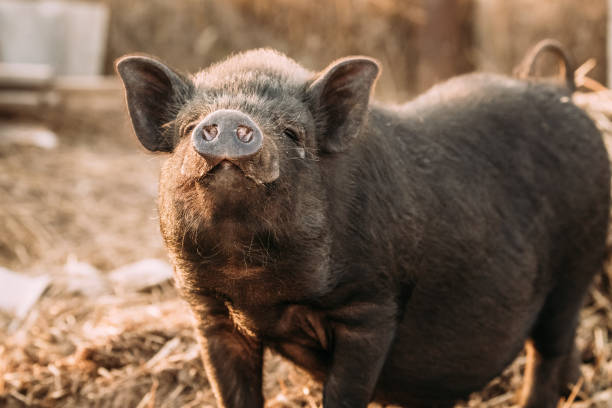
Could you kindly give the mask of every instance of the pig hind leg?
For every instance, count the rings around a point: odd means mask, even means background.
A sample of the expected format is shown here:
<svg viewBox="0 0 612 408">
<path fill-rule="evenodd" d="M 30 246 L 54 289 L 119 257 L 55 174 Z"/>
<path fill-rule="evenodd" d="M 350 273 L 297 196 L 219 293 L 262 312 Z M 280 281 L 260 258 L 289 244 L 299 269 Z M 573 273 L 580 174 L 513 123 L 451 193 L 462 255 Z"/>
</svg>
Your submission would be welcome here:
<svg viewBox="0 0 612 408">
<path fill-rule="evenodd" d="M 523 392 L 523 407 L 528 408 L 555 408 L 561 396 L 567 396 L 580 377 L 580 356 L 575 344 L 575 335 L 578 324 L 580 310 L 582 306 L 592 278 L 601 269 L 603 256 L 592 257 L 588 262 L 582 262 L 582 267 L 569 268 L 563 271 L 564 275 L 554 290 L 550 293 L 531 333 L 531 340 L 527 345 L 527 364 Z M 592 253 L 603 254 L 595 249 Z"/>
<path fill-rule="evenodd" d="M 526 408 L 554 408 L 558 406 L 558 402 L 561 396 L 567 395 L 571 389 L 571 386 L 577 382 L 580 376 L 579 361 L 579 356 L 576 347 L 571 343 L 570 350 L 560 355 L 548 356 L 539 351 L 532 342 L 528 342 L 527 347 L 527 359 L 522 397 L 523 397 L 522 406 Z"/>
</svg>

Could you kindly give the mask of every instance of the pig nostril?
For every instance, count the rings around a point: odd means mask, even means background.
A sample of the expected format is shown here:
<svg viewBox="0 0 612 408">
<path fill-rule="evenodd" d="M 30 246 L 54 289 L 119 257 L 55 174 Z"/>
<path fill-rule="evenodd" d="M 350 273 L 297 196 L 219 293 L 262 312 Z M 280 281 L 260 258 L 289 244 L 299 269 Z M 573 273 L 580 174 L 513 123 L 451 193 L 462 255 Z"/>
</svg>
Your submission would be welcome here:
<svg viewBox="0 0 612 408">
<path fill-rule="evenodd" d="M 218 130 L 217 125 L 214 124 L 212 125 L 203 126 L 202 131 L 203 138 L 207 141 L 211 141 L 216 138 L 218 134 Z"/>
<path fill-rule="evenodd" d="M 238 126 L 236 130 L 236 134 L 239 139 L 240 140 L 245 143 L 249 143 L 253 138 L 253 129 L 247 126 L 246 126 L 240 125 L 242 126 Z"/>
</svg>

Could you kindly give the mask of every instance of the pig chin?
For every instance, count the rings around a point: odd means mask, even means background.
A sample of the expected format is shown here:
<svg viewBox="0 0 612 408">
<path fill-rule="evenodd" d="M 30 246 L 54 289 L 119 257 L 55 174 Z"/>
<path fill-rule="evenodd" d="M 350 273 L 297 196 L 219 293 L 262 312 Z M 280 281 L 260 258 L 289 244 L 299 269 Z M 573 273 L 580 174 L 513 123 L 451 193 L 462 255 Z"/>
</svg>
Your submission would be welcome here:
<svg viewBox="0 0 612 408">
<path fill-rule="evenodd" d="M 257 157 L 247 161 L 238 161 L 226 159 L 208 165 L 206 171 L 201 171 L 197 176 L 198 182 L 202 187 L 230 192 L 234 191 L 238 192 L 255 188 L 263 188 L 265 184 L 273 183 L 279 176 L 279 169 L 278 160 L 261 160 L 261 157 Z"/>
</svg>

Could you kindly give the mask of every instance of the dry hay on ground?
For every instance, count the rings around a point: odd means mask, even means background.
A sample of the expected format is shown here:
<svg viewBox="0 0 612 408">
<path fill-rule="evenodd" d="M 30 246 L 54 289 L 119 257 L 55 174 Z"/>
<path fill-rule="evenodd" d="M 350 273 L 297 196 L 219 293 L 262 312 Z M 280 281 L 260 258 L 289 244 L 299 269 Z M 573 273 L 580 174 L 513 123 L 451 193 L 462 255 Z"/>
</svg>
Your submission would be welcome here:
<svg viewBox="0 0 612 408">
<path fill-rule="evenodd" d="M 48 407 L 213 407 L 215 403 L 201 364 L 189 314 L 169 283 L 143 293 L 89 297 L 68 293 L 60 282 L 49 290 L 17 331 L 8 333 L 9 316 L 0 316 L 0 406 L 13 407 L 33 406 Z M 69 127 L 55 126 L 60 136 L 61 145 L 56 151 L 43 151 L 32 148 L 0 147 L 0 225 L 13 225 L 0 231 L 0 262 L 17 269 L 61 274 L 63 262 L 70 253 L 105 270 L 148 256 L 164 257 L 154 215 L 155 189 L 159 160 L 146 158 L 139 152 L 116 114 L 96 131 L 71 119 Z M 602 408 L 612 406 L 612 343 L 609 337 L 612 332 L 612 269 L 598 276 L 583 312 L 577 341 L 582 352 L 584 381 L 571 408 Z M 276 356 L 268 355 L 266 359 L 265 393 L 268 407 L 320 407 L 321 387 L 300 370 Z M 521 384 L 525 358 L 521 356 L 499 378 L 459 407 L 509 408 L 517 406 L 515 396 Z M 576 95 L 575 100 L 591 112 L 608 141 L 612 141 L 612 97 L 606 92 Z"/>
<path fill-rule="evenodd" d="M 155 201 L 160 158 L 144 156 L 130 132 L 123 112 L 92 113 L 51 111 L 44 120 L 59 134 L 60 146 L 53 150 L 44 150 L 33 147 L 5 146 L 0 147 L 0 248 L 0 265 L 17 270 L 36 270 L 47 271 L 50 266 L 63 265 L 69 253 L 105 270 L 148 256 L 164 257 L 164 252 L 157 228 Z"/>
</svg>

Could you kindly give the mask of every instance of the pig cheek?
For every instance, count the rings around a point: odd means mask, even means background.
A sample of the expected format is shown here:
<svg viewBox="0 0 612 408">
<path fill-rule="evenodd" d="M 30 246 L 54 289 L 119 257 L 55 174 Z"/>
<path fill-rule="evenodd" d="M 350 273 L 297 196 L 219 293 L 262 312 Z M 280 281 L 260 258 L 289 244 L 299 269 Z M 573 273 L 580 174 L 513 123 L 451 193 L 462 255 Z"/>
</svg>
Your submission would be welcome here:
<svg viewBox="0 0 612 408">
<path fill-rule="evenodd" d="M 245 174 L 254 181 L 259 184 L 270 183 L 276 180 L 280 174 L 280 167 L 278 150 L 273 143 L 270 143 L 262 149 L 262 150 L 253 160 L 248 163 Z"/>
<path fill-rule="evenodd" d="M 158 207 L 161 233 L 171 258 L 175 261 L 179 261 L 182 256 L 186 237 L 196 237 L 200 232 L 210 228 L 212 209 L 212 204 L 205 194 L 197 186 L 197 182 L 177 186 L 172 178 L 160 184 L 160 194 Z"/>
<path fill-rule="evenodd" d="M 208 172 L 210 166 L 189 146 L 179 145 L 163 166 L 160 181 L 160 220 L 166 218 L 167 224 L 180 225 L 186 219 L 195 219 L 206 220 L 210 215 L 212 204 L 203 190 L 200 186 L 199 179 Z"/>
<path fill-rule="evenodd" d="M 175 168 L 174 174 L 176 174 L 178 179 L 183 181 L 200 178 L 206 175 L 206 173 L 211 169 L 209 163 L 196 152 L 191 145 L 190 140 L 185 140 L 178 145 L 172 157 L 173 165 Z"/>
</svg>

